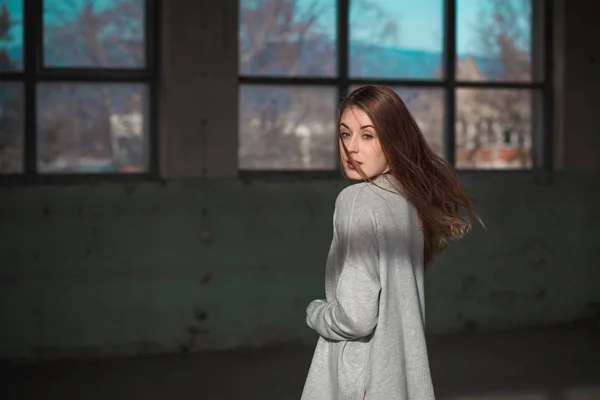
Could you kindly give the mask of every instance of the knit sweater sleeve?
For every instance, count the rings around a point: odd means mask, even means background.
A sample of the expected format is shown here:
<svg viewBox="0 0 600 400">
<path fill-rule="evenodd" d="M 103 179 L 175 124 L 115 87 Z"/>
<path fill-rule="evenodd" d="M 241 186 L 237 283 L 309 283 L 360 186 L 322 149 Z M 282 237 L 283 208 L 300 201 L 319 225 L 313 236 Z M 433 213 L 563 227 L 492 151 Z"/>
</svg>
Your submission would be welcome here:
<svg viewBox="0 0 600 400">
<path fill-rule="evenodd" d="M 344 210 L 350 211 L 349 218 L 337 225 L 343 229 L 338 234 L 341 238 L 339 251 L 344 253 L 342 271 L 338 280 L 335 299 L 329 302 L 320 299 L 312 301 L 307 308 L 307 325 L 323 337 L 332 340 L 350 340 L 367 336 L 372 333 L 377 324 L 378 315 L 379 297 L 381 287 L 378 276 L 379 251 L 377 241 L 375 217 L 365 202 L 357 201 L 358 195 L 354 197 L 346 209 L 345 204 L 339 204 L 343 211 L 339 214 L 348 216 Z"/>
</svg>

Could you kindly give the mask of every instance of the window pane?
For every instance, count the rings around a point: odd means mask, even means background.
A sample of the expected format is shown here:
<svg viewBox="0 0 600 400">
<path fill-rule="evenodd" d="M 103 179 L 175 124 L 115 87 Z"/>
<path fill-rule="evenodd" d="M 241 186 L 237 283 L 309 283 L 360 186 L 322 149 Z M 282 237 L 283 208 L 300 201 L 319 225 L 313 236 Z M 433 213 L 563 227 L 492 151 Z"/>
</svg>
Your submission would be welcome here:
<svg viewBox="0 0 600 400">
<path fill-rule="evenodd" d="M 145 0 L 79 0 L 75 1 L 55 0 L 44 0 L 44 57 L 45 67 L 95 67 L 141 68 L 145 67 Z"/>
<path fill-rule="evenodd" d="M 147 97 L 146 86 L 139 84 L 75 84 L 49 83 L 38 86 L 38 170 L 43 173 L 116 173 L 143 172 L 148 170 L 149 150 L 148 132 Z"/>
<path fill-rule="evenodd" d="M 436 88 L 421 88 L 391 87 L 401 98 L 406 105 L 409 111 L 417 123 L 429 145 L 436 154 L 444 157 L 444 114 L 445 110 L 444 99 L 444 90 Z M 350 92 L 362 86 L 362 85 L 350 87 Z"/>
<path fill-rule="evenodd" d="M 239 53 L 240 71 L 242 75 L 287 76 L 336 76 L 336 0 L 240 0 Z"/>
<path fill-rule="evenodd" d="M 350 1 L 350 13 L 349 34 L 350 38 L 349 57 L 349 73 L 351 77 L 366 78 L 417 79 L 442 79 L 443 53 L 443 22 L 444 0 L 403 1 L 383 0 L 379 1 L 363 0 Z"/>
<path fill-rule="evenodd" d="M 482 169 L 527 169 L 532 167 L 531 145 L 532 141 L 531 92 L 527 90 L 515 89 L 457 89 L 456 132 L 456 164 L 457 168 Z"/>
<path fill-rule="evenodd" d="M 337 105 L 337 92 L 335 88 L 312 87 L 252 86 L 240 87 L 240 121 L 239 160 L 240 168 L 246 170 L 331 170 L 337 168 L 337 138 L 335 124 Z"/>
<path fill-rule="evenodd" d="M 520 82 L 532 80 L 532 68 L 531 19 L 532 9 L 531 0 L 457 0 L 457 56 L 456 75 L 458 80 L 479 81 L 509 81 Z"/>
<path fill-rule="evenodd" d="M 23 172 L 24 160 L 24 104 L 23 85 L 19 83 L 0 83 L 0 174 L 10 174 Z"/>
<path fill-rule="evenodd" d="M 0 71 L 18 71 L 23 69 L 23 4 L 22 0 L 0 0 Z"/>
</svg>

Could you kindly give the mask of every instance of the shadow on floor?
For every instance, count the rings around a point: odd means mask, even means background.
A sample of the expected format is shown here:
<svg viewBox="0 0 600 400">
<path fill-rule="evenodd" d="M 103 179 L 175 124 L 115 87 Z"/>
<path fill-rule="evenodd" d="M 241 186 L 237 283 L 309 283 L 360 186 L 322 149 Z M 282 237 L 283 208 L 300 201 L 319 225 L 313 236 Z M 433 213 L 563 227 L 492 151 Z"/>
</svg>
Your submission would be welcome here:
<svg viewBox="0 0 600 400">
<path fill-rule="evenodd" d="M 142 399 L 147 400 L 192 398 L 216 400 L 235 399 L 288 400 L 299 399 L 314 347 L 290 346 L 286 347 L 241 350 L 181 355 L 96 360 L 58 361 L 19 365 L 5 362 L 1 366 L 0 399 L 29 399 L 93 400 Z M 437 400 L 600 400 L 600 336 L 597 331 L 561 328 L 520 331 L 516 332 L 462 334 L 432 337 L 428 342 Z"/>
</svg>

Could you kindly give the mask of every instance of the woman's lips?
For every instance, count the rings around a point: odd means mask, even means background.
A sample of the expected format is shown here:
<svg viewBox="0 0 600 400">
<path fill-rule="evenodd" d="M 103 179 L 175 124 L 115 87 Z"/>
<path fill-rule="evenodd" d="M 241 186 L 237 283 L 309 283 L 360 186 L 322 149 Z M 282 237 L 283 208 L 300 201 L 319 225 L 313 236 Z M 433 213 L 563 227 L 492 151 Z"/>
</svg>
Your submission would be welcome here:
<svg viewBox="0 0 600 400">
<path fill-rule="evenodd" d="M 354 167 L 351 162 L 348 161 L 346 162 L 349 169 L 354 169 Z M 356 162 L 357 164 L 362 165 L 362 162 Z"/>
</svg>

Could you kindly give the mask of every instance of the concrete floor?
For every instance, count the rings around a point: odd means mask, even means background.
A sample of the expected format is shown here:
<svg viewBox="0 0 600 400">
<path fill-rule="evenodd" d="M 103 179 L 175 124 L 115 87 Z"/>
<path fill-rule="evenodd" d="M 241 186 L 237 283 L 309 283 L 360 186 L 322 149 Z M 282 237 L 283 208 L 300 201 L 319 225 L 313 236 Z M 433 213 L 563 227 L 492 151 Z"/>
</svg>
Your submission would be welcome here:
<svg viewBox="0 0 600 400">
<path fill-rule="evenodd" d="M 63 400 L 122 399 L 245 399 L 278 400 L 299 399 L 313 349 L 313 347 L 295 347 L 254 349 L 196 354 L 82 361 L 66 361 L 16 365 L 5 362 L 1 364 L 0 399 L 59 399 Z M 557 328 L 498 333 L 473 333 L 429 338 L 429 349 L 435 386 L 438 400 L 520 399 L 527 400 L 600 400 L 600 332 L 581 328 Z"/>
</svg>

